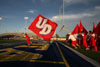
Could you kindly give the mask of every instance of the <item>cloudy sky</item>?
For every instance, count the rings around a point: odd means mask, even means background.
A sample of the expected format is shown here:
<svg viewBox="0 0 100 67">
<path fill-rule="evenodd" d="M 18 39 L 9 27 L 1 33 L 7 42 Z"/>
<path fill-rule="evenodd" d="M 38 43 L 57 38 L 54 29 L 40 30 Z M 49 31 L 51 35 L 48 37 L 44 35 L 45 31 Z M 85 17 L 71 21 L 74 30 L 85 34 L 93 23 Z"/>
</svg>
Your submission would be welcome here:
<svg viewBox="0 0 100 67">
<path fill-rule="evenodd" d="M 61 19 L 62 22 L 63 11 L 63 0 L 4 0 L 0 0 L 0 17 L 2 17 L 2 19 L 0 23 L 0 33 L 11 32 L 23 32 L 25 31 L 24 28 L 25 23 L 23 22 L 25 22 L 24 17 L 29 17 L 28 22 L 27 28 L 30 25 L 34 19 L 39 15 L 37 14 L 41 14 L 45 17 L 51 19 L 51 20 L 56 22 L 58 25 L 58 29 L 57 27 L 56 34 L 57 32 L 60 36 L 64 36 L 68 33 L 65 31 L 63 31 L 59 32 L 60 27 L 59 23 L 60 25 L 59 18 L 59 9 L 61 9 Z M 100 0 L 64 0 L 65 1 L 64 5 L 65 9 L 65 14 L 64 18 L 65 22 L 64 21 L 65 25 L 66 23 L 65 28 L 68 29 L 71 33 L 72 31 L 76 25 L 80 23 L 80 19 L 82 22 L 82 23 L 87 30 L 92 30 L 92 25 L 94 21 L 95 25 L 97 25 L 100 20 Z M 56 16 L 56 20 L 54 19 Z M 28 32 L 32 32 L 30 31 L 28 30 Z M 62 25 L 62 23 L 61 21 L 61 25 Z"/>
</svg>

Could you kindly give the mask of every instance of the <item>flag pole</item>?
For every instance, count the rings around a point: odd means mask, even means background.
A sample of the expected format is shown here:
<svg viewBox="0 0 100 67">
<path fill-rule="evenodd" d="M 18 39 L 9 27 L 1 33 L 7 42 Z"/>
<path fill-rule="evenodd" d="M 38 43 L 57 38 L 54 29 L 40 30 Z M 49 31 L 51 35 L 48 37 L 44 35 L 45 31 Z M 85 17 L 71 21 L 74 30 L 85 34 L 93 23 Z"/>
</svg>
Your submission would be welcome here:
<svg viewBox="0 0 100 67">
<path fill-rule="evenodd" d="M 29 18 L 28 17 L 24 17 L 25 23 L 25 30 L 24 34 L 27 33 L 27 21 Z"/>
<path fill-rule="evenodd" d="M 61 29 L 61 7 L 59 10 L 59 26 Z"/>
<path fill-rule="evenodd" d="M 55 23 L 57 18 L 58 17 L 54 17 Z M 55 34 L 56 37 L 56 29 L 54 34 Z"/>
</svg>

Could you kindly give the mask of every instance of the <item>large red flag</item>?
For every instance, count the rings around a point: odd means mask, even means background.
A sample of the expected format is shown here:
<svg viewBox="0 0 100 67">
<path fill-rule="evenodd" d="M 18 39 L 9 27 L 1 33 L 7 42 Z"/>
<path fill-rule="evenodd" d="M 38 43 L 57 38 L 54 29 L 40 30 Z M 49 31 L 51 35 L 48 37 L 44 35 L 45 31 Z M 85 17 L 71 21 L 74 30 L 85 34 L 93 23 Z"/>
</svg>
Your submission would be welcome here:
<svg viewBox="0 0 100 67">
<path fill-rule="evenodd" d="M 93 32 L 95 32 L 95 24 L 93 22 Z"/>
<path fill-rule="evenodd" d="M 100 36 L 100 22 L 99 22 L 96 27 L 95 29 L 95 33 L 99 36 Z"/>
<path fill-rule="evenodd" d="M 72 34 L 76 34 L 79 33 L 79 26 L 78 23 L 72 32 Z"/>
<path fill-rule="evenodd" d="M 50 39 L 54 33 L 56 29 L 57 25 L 55 22 L 53 22 L 47 18 L 46 18 L 39 14 L 36 18 L 28 28 L 29 29 L 35 33 L 39 36 L 46 40 L 50 40 Z"/>
<path fill-rule="evenodd" d="M 88 32 L 87 31 L 82 24 L 81 19 L 80 22 L 80 32 L 81 34 L 83 30 L 84 31 L 86 35 Z"/>
</svg>

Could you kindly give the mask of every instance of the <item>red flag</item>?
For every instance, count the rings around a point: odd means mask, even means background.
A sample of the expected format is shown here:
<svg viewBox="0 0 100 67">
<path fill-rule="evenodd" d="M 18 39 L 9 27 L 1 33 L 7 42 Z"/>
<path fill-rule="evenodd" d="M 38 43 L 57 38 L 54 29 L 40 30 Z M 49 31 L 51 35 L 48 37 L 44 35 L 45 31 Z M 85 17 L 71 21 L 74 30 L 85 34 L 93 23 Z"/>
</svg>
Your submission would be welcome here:
<svg viewBox="0 0 100 67">
<path fill-rule="evenodd" d="M 72 34 L 76 34 L 79 33 L 79 25 L 77 24 L 72 33 Z"/>
<path fill-rule="evenodd" d="M 81 34 L 83 30 L 83 26 L 80 19 L 80 32 Z"/>
<path fill-rule="evenodd" d="M 27 39 L 27 43 L 30 44 L 31 42 L 29 37 L 26 33 L 25 35 L 26 39 Z"/>
<path fill-rule="evenodd" d="M 96 27 L 95 29 L 95 33 L 99 36 L 100 36 L 100 22 L 99 22 Z"/>
<path fill-rule="evenodd" d="M 86 35 L 88 32 L 87 31 L 82 24 L 81 19 L 80 22 L 80 32 L 81 34 L 83 30 L 84 31 Z"/>
<path fill-rule="evenodd" d="M 39 14 L 29 27 L 28 29 L 29 29 L 35 33 L 39 36 L 46 40 L 50 40 L 50 39 L 54 33 L 56 29 L 57 25 L 55 22 L 53 22 L 47 18 L 46 18 Z"/>
<path fill-rule="evenodd" d="M 95 24 L 93 22 L 93 32 L 95 32 Z"/>
</svg>

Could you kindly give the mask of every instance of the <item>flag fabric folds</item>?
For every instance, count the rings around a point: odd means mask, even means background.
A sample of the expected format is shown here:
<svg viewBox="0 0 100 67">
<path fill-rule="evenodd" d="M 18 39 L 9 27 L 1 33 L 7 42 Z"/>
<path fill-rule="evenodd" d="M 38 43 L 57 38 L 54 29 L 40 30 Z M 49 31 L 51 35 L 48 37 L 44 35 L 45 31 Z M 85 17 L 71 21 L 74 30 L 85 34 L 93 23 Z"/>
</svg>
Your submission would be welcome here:
<svg viewBox="0 0 100 67">
<path fill-rule="evenodd" d="M 99 37 L 100 35 L 100 22 L 99 22 L 96 27 L 94 33 L 95 31 L 95 35 L 96 33 Z"/>
<path fill-rule="evenodd" d="M 78 23 L 72 32 L 72 34 L 75 34 L 82 33 L 83 30 L 86 35 L 88 33 L 84 26 L 83 27 L 82 23 L 80 19 L 80 25 L 79 27 Z"/>
<path fill-rule="evenodd" d="M 72 32 L 72 34 L 78 34 L 79 32 L 79 26 L 78 23 Z"/>
<path fill-rule="evenodd" d="M 57 24 L 56 23 L 52 21 L 47 18 L 44 17 L 40 14 L 39 14 L 28 28 L 29 29 L 33 32 L 36 33 L 36 34 L 44 39 L 49 41 L 50 39 L 53 35 L 57 27 Z"/>
</svg>

